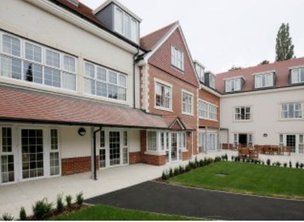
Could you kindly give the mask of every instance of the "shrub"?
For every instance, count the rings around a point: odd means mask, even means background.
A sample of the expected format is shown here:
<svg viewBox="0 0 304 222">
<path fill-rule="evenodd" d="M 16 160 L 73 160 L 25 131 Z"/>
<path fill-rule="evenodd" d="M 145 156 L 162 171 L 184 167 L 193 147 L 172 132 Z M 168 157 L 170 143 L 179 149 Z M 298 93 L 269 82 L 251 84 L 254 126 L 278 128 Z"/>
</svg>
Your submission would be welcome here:
<svg viewBox="0 0 304 222">
<path fill-rule="evenodd" d="M 296 162 L 296 167 L 298 170 L 299 166 L 299 162 Z"/>
<path fill-rule="evenodd" d="M 47 200 L 45 197 L 43 200 L 39 201 L 37 201 L 33 207 L 33 215 L 36 220 L 43 220 L 48 218 L 51 214 L 52 208 L 52 204 L 47 202 Z"/>
<path fill-rule="evenodd" d="M 191 168 L 189 164 L 187 164 L 185 168 L 185 172 L 187 172 L 191 171 Z"/>
<path fill-rule="evenodd" d="M 276 166 L 279 167 L 281 166 L 281 163 L 280 162 L 276 162 Z"/>
<path fill-rule="evenodd" d="M 194 161 L 196 169 L 198 166 L 199 168 L 199 162 L 196 156 L 195 159 L 195 163 Z"/>
<path fill-rule="evenodd" d="M 82 206 L 84 200 L 82 191 L 81 193 L 77 194 L 76 197 L 76 203 L 80 206 Z"/>
<path fill-rule="evenodd" d="M 293 162 L 289 161 L 289 167 L 292 168 L 292 163 Z"/>
<path fill-rule="evenodd" d="M 231 160 L 234 161 L 235 159 L 235 157 L 233 156 L 231 156 Z"/>
<path fill-rule="evenodd" d="M 284 167 L 287 168 L 287 163 L 284 163 Z"/>
<path fill-rule="evenodd" d="M 10 221 L 14 220 L 14 217 L 11 215 L 7 213 L 4 213 L 2 216 L 1 220 L 6 221 Z"/>
<path fill-rule="evenodd" d="M 270 158 L 269 160 L 268 158 L 266 162 L 269 167 L 271 164 Z"/>
<path fill-rule="evenodd" d="M 180 172 L 179 167 L 178 167 L 174 169 L 174 175 L 176 176 L 180 174 Z"/>
<path fill-rule="evenodd" d="M 181 173 L 182 175 L 185 171 L 185 168 L 183 166 L 179 166 L 180 175 Z"/>
<path fill-rule="evenodd" d="M 62 200 L 62 196 L 60 195 L 57 196 L 56 208 L 57 212 L 61 213 L 62 212 L 64 211 L 64 205 Z"/>
<path fill-rule="evenodd" d="M 304 165 L 302 162 L 300 165 L 301 170 L 302 168 L 303 170 Z"/>
<path fill-rule="evenodd" d="M 67 195 L 65 198 L 68 208 L 71 208 L 72 204 L 72 196 L 71 195 Z M 164 175 L 164 172 L 163 173 Z"/>
<path fill-rule="evenodd" d="M 221 161 L 221 157 L 215 157 L 214 162 L 220 162 Z"/>
<path fill-rule="evenodd" d="M 170 168 L 169 171 L 169 177 L 173 177 L 174 176 L 174 172 L 172 168 Z"/>
<path fill-rule="evenodd" d="M 204 160 L 200 160 L 199 163 L 200 167 L 203 167 L 205 163 L 204 164 Z"/>
<path fill-rule="evenodd" d="M 21 207 L 19 215 L 19 219 L 22 220 L 27 220 L 27 217 L 26 212 L 24 207 Z"/>
</svg>

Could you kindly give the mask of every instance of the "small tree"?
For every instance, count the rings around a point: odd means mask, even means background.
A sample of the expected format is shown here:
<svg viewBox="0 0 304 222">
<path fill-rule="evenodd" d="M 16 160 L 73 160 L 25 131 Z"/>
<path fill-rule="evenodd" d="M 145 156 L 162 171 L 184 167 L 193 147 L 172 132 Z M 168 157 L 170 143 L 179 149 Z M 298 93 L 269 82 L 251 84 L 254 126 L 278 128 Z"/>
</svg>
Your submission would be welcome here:
<svg viewBox="0 0 304 222">
<path fill-rule="evenodd" d="M 287 24 L 282 23 L 277 34 L 276 43 L 276 61 L 282 61 L 292 59 L 290 58 L 294 57 L 294 45 L 292 44 L 292 40 L 289 33 L 289 26 L 288 22 Z"/>
<path fill-rule="evenodd" d="M 269 64 L 270 63 L 269 60 L 264 60 L 259 64 L 262 65 Z"/>
<path fill-rule="evenodd" d="M 233 66 L 227 71 L 231 71 L 240 70 L 243 68 L 241 67 Z"/>
</svg>

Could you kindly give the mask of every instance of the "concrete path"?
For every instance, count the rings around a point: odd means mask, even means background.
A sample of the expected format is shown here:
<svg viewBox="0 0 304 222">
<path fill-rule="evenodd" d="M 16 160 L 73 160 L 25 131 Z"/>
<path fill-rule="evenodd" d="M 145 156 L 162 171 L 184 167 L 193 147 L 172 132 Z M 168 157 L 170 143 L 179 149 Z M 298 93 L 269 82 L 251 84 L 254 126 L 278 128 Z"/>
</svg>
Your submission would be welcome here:
<svg viewBox="0 0 304 222">
<path fill-rule="evenodd" d="M 96 197 L 85 201 L 92 204 L 106 204 L 123 208 L 140 210 L 160 213 L 182 215 L 192 217 L 232 220 L 304 220 L 304 201 L 295 201 L 261 197 L 232 194 L 228 193 L 175 186 L 156 182 L 146 182 L 141 184 L 101 196 Z"/>
</svg>

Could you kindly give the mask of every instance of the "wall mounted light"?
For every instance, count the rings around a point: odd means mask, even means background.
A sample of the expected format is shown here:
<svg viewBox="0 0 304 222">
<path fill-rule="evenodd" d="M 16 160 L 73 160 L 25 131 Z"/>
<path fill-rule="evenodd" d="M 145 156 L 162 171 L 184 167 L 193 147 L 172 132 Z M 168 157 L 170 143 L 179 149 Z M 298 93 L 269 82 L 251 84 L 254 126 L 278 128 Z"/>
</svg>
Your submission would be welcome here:
<svg viewBox="0 0 304 222">
<path fill-rule="evenodd" d="M 78 130 L 78 134 L 81 136 L 85 136 L 86 134 L 86 129 L 84 128 L 79 128 Z"/>
<path fill-rule="evenodd" d="M 264 132 L 263 137 L 268 137 L 268 135 L 269 134 L 265 133 Z"/>
</svg>

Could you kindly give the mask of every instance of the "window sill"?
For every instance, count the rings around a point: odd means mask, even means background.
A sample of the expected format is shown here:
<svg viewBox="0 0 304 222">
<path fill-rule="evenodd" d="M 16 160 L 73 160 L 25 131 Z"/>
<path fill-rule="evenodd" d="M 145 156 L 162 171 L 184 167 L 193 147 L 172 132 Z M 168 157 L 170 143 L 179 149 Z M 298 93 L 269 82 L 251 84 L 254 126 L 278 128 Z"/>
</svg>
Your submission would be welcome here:
<svg viewBox="0 0 304 222">
<path fill-rule="evenodd" d="M 166 155 L 166 152 L 164 151 L 147 151 L 143 154 L 149 155 L 158 156 L 162 156 Z"/>
<path fill-rule="evenodd" d="M 204 120 L 217 122 L 219 121 L 216 119 L 211 119 L 199 117 L 200 120 Z"/>
<path fill-rule="evenodd" d="M 179 68 L 172 64 L 171 63 L 171 67 L 183 74 L 184 74 L 185 71 Z"/>
<path fill-rule="evenodd" d="M 154 106 L 155 109 L 163 111 L 172 112 L 173 112 L 172 108 L 166 108 L 158 106 Z"/>
<path fill-rule="evenodd" d="M 195 116 L 193 115 L 195 114 L 191 113 L 182 112 L 183 115 L 191 116 Z"/>
<path fill-rule="evenodd" d="M 249 123 L 254 121 L 252 120 L 235 120 L 232 122 L 237 123 Z"/>
<path fill-rule="evenodd" d="M 278 120 L 283 122 L 286 121 L 303 121 L 304 119 L 304 118 L 290 118 L 282 119 L 282 118 Z"/>
</svg>

